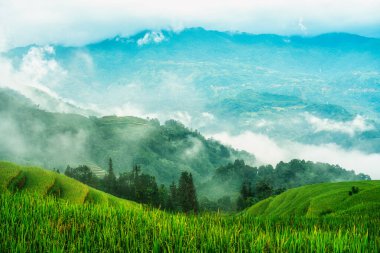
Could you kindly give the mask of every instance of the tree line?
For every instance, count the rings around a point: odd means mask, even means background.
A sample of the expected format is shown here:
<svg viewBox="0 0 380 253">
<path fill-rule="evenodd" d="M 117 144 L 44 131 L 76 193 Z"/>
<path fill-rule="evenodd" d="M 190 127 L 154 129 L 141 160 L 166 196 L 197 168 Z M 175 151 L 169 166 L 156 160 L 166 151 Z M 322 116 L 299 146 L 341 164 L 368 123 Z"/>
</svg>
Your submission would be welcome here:
<svg viewBox="0 0 380 253">
<path fill-rule="evenodd" d="M 201 209 L 215 210 L 219 209 L 228 211 L 241 210 L 256 203 L 257 202 L 271 196 L 279 194 L 287 189 L 293 188 L 305 185 L 325 182 L 344 181 L 370 180 L 370 177 L 361 173 L 356 175 L 354 171 L 346 170 L 337 165 L 294 159 L 289 162 L 279 162 L 276 166 L 268 165 L 263 165 L 255 167 L 245 164 L 244 160 L 236 160 L 232 163 L 229 163 L 216 169 L 213 178 L 200 186 L 199 191 L 202 196 L 201 201 Z M 210 199 L 203 197 L 207 195 Z M 227 202 L 231 207 L 226 206 Z"/>
<path fill-rule="evenodd" d="M 109 157 L 107 174 L 102 178 L 97 177 L 87 165 L 81 165 L 75 168 L 67 166 L 64 174 L 90 186 L 118 197 L 130 200 L 172 212 L 183 212 L 187 213 L 191 212 L 196 213 L 199 211 L 199 207 L 196 190 L 193 179 L 192 174 L 184 170 L 180 176 L 177 184 L 173 181 L 168 188 L 163 183 L 158 187 L 155 177 L 142 172 L 140 165 L 134 165 L 131 171 L 126 171 L 116 176 L 114 170 L 112 159 Z"/>
</svg>

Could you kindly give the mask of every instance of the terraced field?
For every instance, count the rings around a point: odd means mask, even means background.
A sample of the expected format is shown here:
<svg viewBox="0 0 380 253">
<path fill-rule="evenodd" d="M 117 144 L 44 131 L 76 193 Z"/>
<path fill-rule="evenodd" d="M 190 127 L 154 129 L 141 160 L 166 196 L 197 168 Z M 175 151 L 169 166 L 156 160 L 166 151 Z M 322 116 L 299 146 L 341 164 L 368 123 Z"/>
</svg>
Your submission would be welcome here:
<svg viewBox="0 0 380 253">
<path fill-rule="evenodd" d="M 77 181 L 64 175 L 54 172 L 35 167 L 29 167 L 16 165 L 8 162 L 0 162 L 0 193 L 10 193 L 23 192 L 36 193 L 40 196 L 52 196 L 73 203 L 80 204 L 89 203 L 115 206 L 124 206 L 130 208 L 141 208 L 140 205 L 131 201 L 120 199 L 106 193 L 99 191 Z"/>
<path fill-rule="evenodd" d="M 368 181 L 311 185 L 290 190 L 275 197 L 260 202 L 242 213 L 227 215 L 219 213 L 204 213 L 196 215 L 167 213 L 155 209 L 145 208 L 135 203 L 117 198 L 96 190 L 58 173 L 37 168 L 20 166 L 0 161 L 0 252 L 314 252 L 379 252 L 380 248 L 379 181 Z M 353 185 L 359 188 L 357 193 L 348 194 Z"/>
<path fill-rule="evenodd" d="M 328 215 L 336 216 L 347 215 L 368 215 L 380 217 L 380 181 L 358 181 L 354 182 L 325 183 L 305 186 L 289 190 L 277 196 L 266 199 L 249 208 L 244 213 L 257 216 L 303 216 L 312 217 Z M 350 195 L 349 192 L 352 191 L 352 187 L 358 187 L 359 192 Z"/>
</svg>

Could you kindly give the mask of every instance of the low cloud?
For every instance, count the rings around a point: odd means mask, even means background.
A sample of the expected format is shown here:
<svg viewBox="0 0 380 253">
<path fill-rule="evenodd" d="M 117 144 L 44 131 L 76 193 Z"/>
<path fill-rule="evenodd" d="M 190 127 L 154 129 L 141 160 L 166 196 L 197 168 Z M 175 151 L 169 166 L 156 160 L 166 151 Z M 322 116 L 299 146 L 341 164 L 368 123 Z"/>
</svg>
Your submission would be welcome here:
<svg viewBox="0 0 380 253">
<path fill-rule="evenodd" d="M 57 85 L 61 79 L 62 80 L 67 73 L 57 62 L 53 57 L 55 55 L 55 51 L 53 47 L 49 46 L 45 46 L 43 47 L 33 47 L 23 56 L 20 68 L 20 72 L 24 74 L 29 82 L 34 83 L 40 83 L 45 80 L 49 80 L 44 84 L 51 86 Z"/>
<path fill-rule="evenodd" d="M 374 179 L 380 179 L 380 154 L 377 153 L 369 154 L 356 150 L 347 150 L 335 144 L 315 145 L 307 145 L 295 142 L 285 141 L 281 142 L 264 135 L 248 131 L 238 135 L 231 135 L 225 132 L 209 135 L 211 137 L 235 148 L 247 151 L 254 154 L 259 164 L 270 164 L 274 165 L 281 161 L 288 161 L 292 159 L 303 159 L 318 162 L 324 162 L 332 164 L 337 164 L 349 170 L 353 170 L 357 173 L 364 173 L 370 175 Z"/>
<path fill-rule="evenodd" d="M 156 44 L 160 43 L 165 40 L 165 37 L 162 32 L 147 32 L 143 37 L 137 40 L 137 44 L 140 46 L 142 46 L 153 43 Z"/>
<path fill-rule="evenodd" d="M 336 121 L 328 119 L 319 118 L 313 115 L 309 114 L 305 114 L 305 117 L 309 124 L 311 124 L 315 132 L 321 132 L 325 131 L 330 132 L 338 132 L 346 134 L 352 137 L 357 133 L 368 131 L 374 129 L 374 126 L 366 122 L 365 118 L 359 115 L 357 115 L 353 120 L 349 121 Z"/>
<path fill-rule="evenodd" d="M 23 123 L 17 115 L 15 115 L 11 112 L 0 112 L 0 140 L 1 138 L 0 152 L 3 159 L 21 163 L 45 166 L 51 168 L 58 165 L 62 167 L 68 164 L 75 164 L 83 162 L 87 154 L 86 145 L 88 139 L 88 135 L 86 131 L 80 129 L 77 133 L 71 132 L 62 132 L 51 134 L 47 137 L 46 133 L 49 126 L 39 119 L 29 119 L 27 123 Z"/>
<path fill-rule="evenodd" d="M 198 139 L 196 138 L 189 138 L 188 140 L 191 144 L 191 146 L 185 150 L 182 156 L 183 159 L 192 159 L 197 158 L 197 157 L 204 149 L 203 143 Z"/>
<path fill-rule="evenodd" d="M 13 64 L 11 60 L 4 56 L 0 56 L 0 88 L 5 88 L 13 90 L 28 98 L 42 109 L 55 112 L 76 113 L 84 114 L 85 115 L 92 114 L 96 115 L 96 112 L 86 108 L 86 105 L 82 105 L 75 101 L 61 97 L 55 90 L 64 86 L 67 75 L 67 71 L 54 59 L 55 51 L 53 47 L 49 46 L 45 46 L 43 47 L 31 47 L 28 52 L 24 55 L 22 57 L 19 65 Z"/>
</svg>

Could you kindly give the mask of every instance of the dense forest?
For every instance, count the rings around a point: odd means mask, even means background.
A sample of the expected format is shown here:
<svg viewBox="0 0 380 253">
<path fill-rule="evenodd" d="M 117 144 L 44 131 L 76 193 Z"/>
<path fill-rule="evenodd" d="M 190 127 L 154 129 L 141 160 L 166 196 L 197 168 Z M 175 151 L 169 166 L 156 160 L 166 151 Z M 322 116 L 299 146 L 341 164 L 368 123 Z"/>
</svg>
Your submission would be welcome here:
<svg viewBox="0 0 380 253">
<path fill-rule="evenodd" d="M 271 165 L 264 165 L 257 167 L 248 166 L 243 160 L 235 160 L 235 162 L 219 167 L 215 172 L 213 177 L 208 182 L 204 183 L 199 186 L 200 205 L 204 210 L 216 210 L 220 209 L 230 211 L 237 209 L 242 209 L 267 197 L 278 194 L 288 189 L 300 186 L 318 183 L 327 182 L 370 180 L 369 175 L 360 174 L 356 175 L 354 171 L 348 171 L 337 165 L 333 165 L 325 163 L 318 163 L 295 159 L 288 162 L 280 162 L 274 167 Z"/>
<path fill-rule="evenodd" d="M 215 172 L 213 178 L 206 183 L 200 184 L 195 183 L 192 174 L 186 171 L 181 172 L 177 184 L 173 180 L 170 185 L 158 184 L 155 177 L 143 172 L 140 165 L 134 165 L 131 170 L 115 175 L 112 159 L 109 158 L 107 174 L 102 178 L 97 177 L 88 166 L 84 165 L 74 168 L 67 166 L 65 174 L 93 187 L 122 198 L 145 204 L 172 212 L 229 211 L 241 210 L 271 196 L 280 194 L 286 190 L 300 186 L 324 182 L 366 180 L 370 180 L 369 176 L 362 174 L 357 175 L 352 171 L 348 171 L 338 166 L 295 159 L 287 163 L 281 162 L 274 167 L 269 165 L 254 167 L 245 164 L 244 160 L 239 160 L 220 167 Z M 201 192 L 199 202 L 196 188 L 197 184 Z"/>
<path fill-rule="evenodd" d="M 185 171 L 181 173 L 177 184 L 173 181 L 168 188 L 163 183 L 158 187 L 155 177 L 141 172 L 141 167 L 137 165 L 133 166 L 132 171 L 126 171 L 117 176 L 114 174 L 113 162 L 111 158 L 109 160 L 109 167 L 106 175 L 102 178 L 97 177 L 88 166 L 84 165 L 74 168 L 67 166 L 64 174 L 78 180 L 88 185 L 116 196 L 154 207 L 173 212 L 199 212 L 199 206 L 193 179 L 192 174 Z"/>
</svg>

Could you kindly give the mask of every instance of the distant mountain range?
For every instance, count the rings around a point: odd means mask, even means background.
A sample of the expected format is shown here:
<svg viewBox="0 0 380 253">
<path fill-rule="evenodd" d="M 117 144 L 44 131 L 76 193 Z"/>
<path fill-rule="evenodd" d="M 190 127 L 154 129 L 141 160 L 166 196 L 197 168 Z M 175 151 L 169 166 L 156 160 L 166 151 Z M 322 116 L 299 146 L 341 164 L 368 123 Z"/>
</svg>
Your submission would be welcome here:
<svg viewBox="0 0 380 253">
<path fill-rule="evenodd" d="M 1 55 L 11 64 L 14 73 L 28 76 L 34 83 L 22 82 L 23 88 L 21 93 L 30 99 L 42 109 L 54 112 L 71 112 L 83 115 L 130 115 L 142 117 L 158 118 L 162 122 L 172 118 L 178 120 L 188 127 L 210 136 L 216 133 L 225 132 L 235 135 L 248 131 L 267 136 L 277 141 L 289 141 L 306 145 L 326 145 L 335 144 L 346 150 L 356 150 L 366 153 L 380 153 L 380 39 L 370 38 L 344 33 L 333 33 L 310 37 L 273 35 L 269 34 L 257 35 L 243 33 L 210 31 L 198 27 L 177 32 L 171 31 L 144 31 L 130 37 L 116 37 L 88 45 L 76 47 L 59 45 L 41 46 L 34 45 L 13 49 Z M 9 83 L 8 88 L 20 91 L 21 89 Z"/>
</svg>

